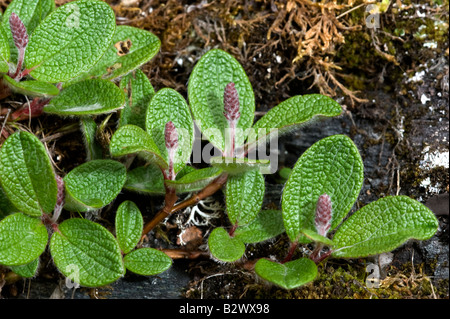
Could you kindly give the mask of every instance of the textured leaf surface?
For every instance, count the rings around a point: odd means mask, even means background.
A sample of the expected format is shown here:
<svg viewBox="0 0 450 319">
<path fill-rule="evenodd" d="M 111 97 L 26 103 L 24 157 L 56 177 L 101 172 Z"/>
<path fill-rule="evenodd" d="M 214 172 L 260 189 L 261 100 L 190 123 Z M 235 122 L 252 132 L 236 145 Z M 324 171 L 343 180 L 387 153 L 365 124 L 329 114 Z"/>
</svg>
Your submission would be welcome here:
<svg viewBox="0 0 450 319">
<path fill-rule="evenodd" d="M 223 100 L 225 87 L 228 83 L 233 82 L 239 95 L 240 109 L 240 117 L 237 125 L 238 133 L 236 137 L 236 146 L 241 145 L 245 139 L 245 131 L 253 125 L 255 106 L 255 98 L 251 84 L 244 70 L 237 60 L 229 54 L 219 49 L 213 49 L 203 55 L 196 65 L 189 79 L 188 88 L 188 94 L 190 106 L 195 120 L 203 134 L 214 146 L 223 151 L 225 150 L 225 128 L 228 128 L 228 123 L 223 114 L 224 110 Z"/>
<path fill-rule="evenodd" d="M 335 243 L 333 256 L 347 258 L 364 257 L 390 251 L 396 248 L 411 238 L 422 240 L 431 238 L 437 230 L 438 226 L 438 221 L 432 212 L 425 206 L 417 201 L 405 196 L 389 196 L 378 200 L 367 205 L 356 212 L 340 226 L 333 238 L 333 242 Z"/>
<path fill-rule="evenodd" d="M 262 172 L 266 172 L 266 171 L 270 166 L 270 162 L 267 160 L 257 160 L 245 158 L 240 158 L 218 157 L 211 157 L 210 162 L 212 166 L 220 168 L 231 175 L 240 174 L 244 173 L 249 171 L 258 169 Z"/>
<path fill-rule="evenodd" d="M 250 223 L 257 215 L 261 209 L 265 190 L 265 183 L 263 175 L 258 170 L 253 170 L 245 173 L 233 176 L 229 176 L 227 180 L 225 193 L 226 199 L 227 214 L 230 221 L 234 226 L 236 224 L 240 226 Z"/>
<path fill-rule="evenodd" d="M 121 111 L 119 123 L 119 126 L 123 126 L 129 124 L 135 125 L 145 129 L 146 113 L 150 102 L 155 93 L 154 89 L 146 75 L 140 70 L 136 70 L 123 77 L 120 82 L 120 88 L 125 92 L 126 100 L 125 106 Z"/>
<path fill-rule="evenodd" d="M 173 180 L 165 180 L 166 185 L 173 188 L 178 193 L 190 192 L 200 190 L 206 186 L 221 174 L 222 170 L 218 168 L 212 167 L 209 167 L 201 169 L 195 170 L 185 175 L 179 179 Z"/>
<path fill-rule="evenodd" d="M 75 83 L 62 90 L 60 94 L 51 100 L 48 105 L 44 109 L 45 112 L 50 113 L 69 116 L 74 115 L 78 116 L 99 114 L 111 112 L 120 108 L 125 104 L 125 97 L 121 89 L 113 83 L 105 80 L 95 79 L 91 79 Z"/>
<path fill-rule="evenodd" d="M 264 259 L 259 259 L 255 266 L 255 272 L 264 279 L 274 283 L 283 288 L 288 289 L 294 289 L 314 280 L 317 275 L 317 267 L 313 261 L 307 258 L 302 258 L 282 264 Z"/>
<path fill-rule="evenodd" d="M 64 82 L 75 77 L 91 68 L 103 55 L 110 45 L 116 28 L 114 11 L 105 2 L 94 0 L 82 0 L 68 3 L 60 7 L 50 15 L 38 26 L 30 37 L 25 58 L 26 69 L 33 69 L 30 75 L 39 80 L 53 83 Z"/>
<path fill-rule="evenodd" d="M 161 273 L 170 268 L 172 264 L 172 260 L 164 253 L 158 250 L 151 248 L 141 248 L 131 252 L 124 257 L 124 263 L 126 268 L 131 271 L 138 274 L 143 275 L 155 275 Z"/>
<path fill-rule="evenodd" d="M 90 117 L 85 117 L 80 119 L 80 126 L 83 137 L 87 155 L 87 161 L 98 159 L 103 159 L 103 152 L 101 147 L 97 141 L 96 138 L 97 127 L 97 123 Z"/>
<path fill-rule="evenodd" d="M 127 254 L 128 253 L 135 248 L 139 241 L 142 234 L 143 226 L 143 218 L 141 213 L 139 209 L 136 204 L 131 201 L 123 201 L 118 208 L 115 219 L 116 235 L 120 247 L 123 253 Z"/>
<path fill-rule="evenodd" d="M 152 165 L 145 166 L 139 167 L 129 171 L 127 174 L 127 179 L 124 188 L 133 191 L 151 194 L 160 195 L 165 194 L 164 177 L 161 171 L 158 166 Z"/>
<path fill-rule="evenodd" d="M 181 95 L 173 89 L 167 88 L 163 88 L 157 92 L 151 100 L 146 116 L 146 128 L 147 132 L 153 139 L 160 153 L 168 164 L 168 154 L 165 143 L 165 126 L 170 120 L 174 124 L 178 134 L 178 147 L 175 154 L 174 165 L 174 169 L 175 173 L 179 172 L 186 164 L 191 156 L 194 136 L 194 124 L 187 103 Z"/>
<path fill-rule="evenodd" d="M 29 80 L 25 81 L 17 82 L 5 74 L 3 77 L 5 84 L 9 86 L 12 91 L 25 95 L 35 97 L 44 97 L 55 96 L 59 94 L 59 89 L 54 85 L 50 83 L 33 80 Z"/>
<path fill-rule="evenodd" d="M 211 233 L 208 239 L 208 244 L 210 251 L 213 256 L 219 260 L 226 262 L 232 262 L 236 261 L 242 257 L 245 251 L 245 245 L 239 238 L 230 237 L 227 231 L 223 228 L 217 226 Z"/>
<path fill-rule="evenodd" d="M 19 275 L 24 278 L 31 278 L 35 276 L 36 275 L 39 264 L 39 257 L 31 262 L 24 265 L 12 266 L 11 269 L 13 272 Z"/>
<path fill-rule="evenodd" d="M 12 213 L 19 212 L 19 211 L 12 203 L 7 196 L 3 189 L 1 185 L 0 186 L 0 218 L 2 218 Z"/>
<path fill-rule="evenodd" d="M 160 48 L 160 41 L 157 36 L 150 32 L 145 30 L 129 26 L 117 26 L 115 34 L 109 47 L 103 56 L 94 67 L 87 72 L 84 77 L 90 76 L 99 77 L 110 80 L 126 74 L 147 62 L 157 54 Z"/>
<path fill-rule="evenodd" d="M 55 264 L 62 274 L 83 286 L 94 287 L 102 286 L 113 282 L 123 276 L 125 271 L 119 246 L 113 235 L 105 228 L 98 224 L 88 220 L 77 218 L 73 218 L 65 221 L 58 226 L 59 232 L 53 233 L 50 242 L 50 250 Z"/>
<path fill-rule="evenodd" d="M 40 219 L 34 218 L 21 213 L 17 213 L 8 216 L 0 222 L 0 264 L 8 266 L 23 265 L 31 262 L 39 257 L 44 251 L 48 241 L 48 234 L 45 226 Z"/>
<path fill-rule="evenodd" d="M 332 205 L 332 222 L 330 230 L 334 229 L 348 213 L 359 195 L 363 180 L 363 164 L 358 150 L 350 138 L 343 135 L 335 135 L 323 139 L 317 142 L 304 152 L 295 165 L 283 191 L 282 206 L 285 229 L 291 241 L 296 241 L 301 233 L 301 228 L 315 230 L 314 221 L 316 204 L 319 196 L 325 193 L 330 196 Z"/>
<path fill-rule="evenodd" d="M 57 186 L 52 166 L 44 145 L 33 134 L 23 131 L 19 131 L 8 137 L 0 150 L 0 182 L 5 192 L 9 199 L 21 212 L 34 216 L 40 216 L 43 212 L 48 213 L 52 212 L 56 204 L 57 190 Z"/>
<path fill-rule="evenodd" d="M 275 237 L 279 235 L 285 231 L 282 216 L 281 211 L 275 210 L 261 210 L 256 217 L 252 222 L 246 225 L 238 227 L 235 232 L 235 238 L 239 239 L 245 243 L 256 243 L 264 241 Z"/>
<path fill-rule="evenodd" d="M 270 110 L 259 120 L 255 124 L 249 135 L 249 142 L 255 142 L 260 139 L 267 138 L 276 130 L 279 136 L 284 133 L 298 128 L 317 117 L 331 117 L 340 115 L 342 111 L 341 107 L 337 102 L 326 96 L 318 94 L 309 94 L 311 95 L 295 96 L 290 98 Z"/>
<path fill-rule="evenodd" d="M 112 136 L 110 144 L 110 151 L 112 156 L 117 157 L 132 154 L 137 154 L 150 163 L 156 164 L 164 169 L 167 168 L 167 162 L 162 156 L 158 148 L 153 140 L 147 132 L 137 126 L 129 124 L 131 125 L 126 125 L 118 129 Z"/>
<path fill-rule="evenodd" d="M 126 180 L 126 168 L 119 162 L 112 160 L 92 160 L 81 165 L 75 168 L 67 174 L 64 178 L 66 193 L 66 202 L 64 207 L 68 210 L 82 212 L 99 209 L 107 205 L 115 199 L 121 190 Z"/>
<path fill-rule="evenodd" d="M 10 51 L 8 39 L 6 33 L 6 32 L 2 26 L 0 24 L 0 73 L 4 73 L 8 72 L 9 68 L 9 64 L 8 64 L 10 57 Z"/>
</svg>

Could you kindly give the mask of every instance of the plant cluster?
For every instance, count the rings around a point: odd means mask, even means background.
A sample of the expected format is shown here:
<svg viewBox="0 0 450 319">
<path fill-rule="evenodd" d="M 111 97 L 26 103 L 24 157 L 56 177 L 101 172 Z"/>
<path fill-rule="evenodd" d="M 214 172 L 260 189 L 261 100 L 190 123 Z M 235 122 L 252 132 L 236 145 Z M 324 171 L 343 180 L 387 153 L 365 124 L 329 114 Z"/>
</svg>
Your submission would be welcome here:
<svg viewBox="0 0 450 319">
<path fill-rule="evenodd" d="M 317 274 L 316 264 L 329 257 L 340 258 L 364 257 L 392 250 L 412 238 L 423 240 L 435 235 L 438 224 L 433 213 L 422 204 L 405 196 L 393 196 L 380 199 L 362 208 L 344 220 L 358 198 L 363 183 L 363 164 L 357 148 L 347 135 L 330 136 L 315 143 L 298 159 L 284 187 L 281 210 L 262 210 L 265 187 L 264 175 L 274 173 L 274 161 L 261 158 L 266 146 L 279 136 L 317 119 L 338 116 L 342 111 L 340 105 L 328 97 L 318 94 L 294 96 L 276 106 L 255 123 L 255 99 L 252 86 L 242 67 L 233 56 L 219 49 L 209 50 L 195 65 L 188 83 L 188 102 L 172 88 L 163 88 L 155 92 L 149 80 L 138 67 L 152 58 L 159 49 L 159 40 L 149 32 L 129 27 L 115 26 L 114 14 L 107 4 L 97 0 L 78 0 L 55 9 L 52 0 L 13 1 L 3 16 L 0 28 L 0 72 L 3 81 L 11 90 L 34 98 L 29 106 L 12 112 L 9 120 L 38 116 L 43 112 L 80 118 L 88 159 L 63 177 L 56 175 L 44 145 L 34 134 L 20 130 L 7 137 L 0 150 L 0 213 L 6 217 L 0 222 L 0 264 L 25 277 L 34 277 L 38 269 L 40 256 L 48 246 L 55 265 L 63 275 L 84 286 L 95 287 L 106 285 L 122 277 L 127 270 L 143 275 L 153 275 L 168 270 L 173 260 L 161 250 L 142 246 L 145 235 L 172 213 L 196 204 L 224 187 L 226 213 L 231 226 L 217 227 L 208 236 L 208 250 L 215 260 L 232 263 L 244 257 L 247 244 L 262 242 L 286 232 L 292 244 L 283 261 L 260 258 L 253 268 L 258 276 L 287 289 L 295 288 L 314 280 Z M 83 218 L 83 213 L 99 210 L 113 202 L 123 189 L 165 197 L 161 210 L 144 226 L 142 214 L 133 202 L 125 201 L 118 206 L 113 232 L 100 224 Z M 108 155 L 102 152 L 95 137 L 97 128 L 92 116 L 119 111 L 120 119 L 109 144 Z M 194 122 L 214 151 L 209 167 L 201 168 L 188 164 L 192 159 L 195 133 Z M 291 260 L 300 244 L 313 244 L 314 248 L 308 257 Z M 65 212 L 77 212 L 81 217 L 69 219 Z M 191 192 L 190 198 L 179 201 L 179 195 Z"/>
</svg>

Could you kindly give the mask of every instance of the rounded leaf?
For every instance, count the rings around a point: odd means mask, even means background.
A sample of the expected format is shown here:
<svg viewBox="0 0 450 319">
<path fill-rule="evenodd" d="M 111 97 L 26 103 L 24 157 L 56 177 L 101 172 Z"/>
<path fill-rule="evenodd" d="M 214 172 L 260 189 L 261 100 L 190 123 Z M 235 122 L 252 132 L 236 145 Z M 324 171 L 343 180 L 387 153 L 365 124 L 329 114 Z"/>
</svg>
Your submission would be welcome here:
<svg viewBox="0 0 450 319">
<path fill-rule="evenodd" d="M 172 264 L 172 259 L 162 252 L 158 250 L 151 248 L 141 248 L 131 252 L 124 257 L 124 263 L 126 268 L 131 271 L 138 274 L 143 275 L 155 275 L 163 272 L 170 268 Z"/>
<path fill-rule="evenodd" d="M 285 231 L 282 216 L 281 211 L 275 210 L 261 210 L 253 221 L 246 225 L 238 227 L 234 234 L 235 238 L 239 239 L 245 243 L 256 243 L 264 241 L 275 237 L 281 234 Z"/>
<path fill-rule="evenodd" d="M 228 233 L 224 228 L 218 227 L 213 230 L 210 235 L 208 239 L 208 244 L 211 254 L 216 258 L 221 261 L 228 262 L 232 262 L 236 261 L 242 257 L 245 251 L 245 245 L 239 238 L 230 237 Z"/>
<path fill-rule="evenodd" d="M 120 249 L 126 254 L 135 248 L 139 241 L 141 237 L 143 229 L 143 218 L 141 213 L 139 209 L 136 204 L 131 201 L 123 201 L 118 208 L 115 219 L 116 237 L 119 243 Z"/>
<path fill-rule="evenodd" d="M 12 79 L 9 76 L 5 75 L 3 77 L 5 84 L 13 91 L 25 95 L 35 97 L 44 97 L 55 96 L 59 94 L 59 89 L 54 85 L 50 83 L 39 81 L 33 80 L 29 80 L 18 82 Z"/>
<path fill-rule="evenodd" d="M 164 183 L 169 187 L 173 188 L 178 193 L 183 193 L 197 191 L 202 189 L 206 186 L 221 174 L 222 170 L 218 168 L 212 167 L 208 167 L 201 169 L 196 169 L 190 172 L 175 180 L 165 180 Z"/>
<path fill-rule="evenodd" d="M 163 195 L 165 194 L 164 177 L 159 167 L 152 165 L 145 166 L 140 166 L 127 172 L 127 180 L 124 186 L 124 188 L 128 190 L 150 194 Z"/>
</svg>

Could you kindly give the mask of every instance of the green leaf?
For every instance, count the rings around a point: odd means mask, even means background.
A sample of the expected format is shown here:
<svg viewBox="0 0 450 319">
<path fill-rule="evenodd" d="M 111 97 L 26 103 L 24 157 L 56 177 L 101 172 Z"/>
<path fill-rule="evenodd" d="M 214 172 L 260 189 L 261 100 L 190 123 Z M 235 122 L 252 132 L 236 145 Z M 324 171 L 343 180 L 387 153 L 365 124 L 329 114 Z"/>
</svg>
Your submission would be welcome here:
<svg viewBox="0 0 450 319">
<path fill-rule="evenodd" d="M 25 95 L 35 97 L 46 97 L 55 96 L 59 94 L 59 89 L 54 85 L 50 83 L 33 80 L 29 80 L 18 82 L 6 75 L 3 75 L 4 83 L 13 91 Z"/>
<path fill-rule="evenodd" d="M 127 173 L 127 179 L 124 188 L 133 191 L 145 193 L 155 195 L 165 195 L 164 177 L 159 167 L 151 164 L 147 166 L 143 166 L 136 168 L 132 170 Z"/>
<path fill-rule="evenodd" d="M 97 124 L 92 118 L 88 117 L 80 118 L 80 124 L 81 130 L 83 137 L 87 155 L 87 161 L 99 159 L 103 159 L 103 152 L 101 147 L 96 140 Z"/>
<path fill-rule="evenodd" d="M 261 174 L 267 172 L 270 168 L 270 160 L 258 160 L 246 158 L 240 158 L 222 157 L 218 156 L 216 157 L 210 157 L 210 165 L 217 167 L 230 174 L 231 175 L 241 174 L 253 170 L 260 170 Z"/>
<path fill-rule="evenodd" d="M 326 237 L 320 235 L 315 231 L 308 229 L 302 229 L 301 232 L 304 235 L 310 240 L 314 242 L 316 242 L 327 245 L 328 246 L 332 246 L 334 245 L 333 241 Z"/>
<path fill-rule="evenodd" d="M 255 266 L 255 271 L 260 277 L 286 289 L 293 289 L 301 286 L 314 280 L 317 275 L 317 266 L 313 261 L 307 258 L 301 258 L 299 259 L 282 264 L 264 259 L 259 259 Z"/>
<path fill-rule="evenodd" d="M 45 226 L 40 219 L 34 218 L 21 213 L 17 213 L 8 216 L 0 222 L 0 264 L 10 266 L 22 265 L 27 264 L 36 259 L 44 252 L 48 241 L 48 234 Z"/>
<path fill-rule="evenodd" d="M 323 139 L 317 142 L 304 152 L 295 165 L 283 191 L 282 202 L 283 217 L 286 231 L 291 241 L 299 240 L 301 243 L 305 238 L 299 238 L 302 229 L 308 229 L 315 230 L 314 222 L 316 205 L 319 196 L 325 193 L 330 196 L 332 205 L 332 222 L 330 231 L 336 227 L 349 212 L 356 200 L 361 190 L 363 179 L 363 164 L 358 150 L 350 138 L 343 135 L 335 135 Z"/>
<path fill-rule="evenodd" d="M 129 124 L 135 125 L 145 129 L 146 113 L 150 102 L 155 93 L 154 89 L 146 75 L 142 71 L 138 69 L 122 78 L 120 82 L 120 88 L 125 91 L 126 99 L 126 103 L 120 114 L 119 127 Z"/>
<path fill-rule="evenodd" d="M 105 228 L 98 224 L 88 220 L 77 218 L 74 218 L 63 221 L 58 227 L 58 231 L 53 233 L 50 242 L 50 251 L 55 264 L 64 276 L 68 277 L 81 285 L 89 287 L 96 287 L 103 286 L 115 281 L 124 275 L 125 271 L 119 246 L 113 235 Z"/>
<path fill-rule="evenodd" d="M 229 176 L 227 180 L 225 193 L 226 199 L 227 214 L 230 221 L 234 226 L 236 224 L 242 226 L 247 224 L 254 220 L 261 209 L 263 201 L 265 189 L 265 183 L 263 175 L 258 170 L 253 170 L 242 174 Z"/>
<path fill-rule="evenodd" d="M 22 277 L 27 278 L 33 278 L 36 274 L 38 269 L 39 263 L 39 258 L 37 258 L 31 262 L 24 265 L 12 266 L 11 265 L 11 270 Z"/>
<path fill-rule="evenodd" d="M 165 169 L 168 167 L 166 160 L 162 156 L 158 148 L 153 140 L 147 132 L 137 126 L 129 124 L 119 128 L 113 135 L 110 144 L 110 152 L 113 157 L 118 157 L 131 154 L 137 154 L 149 163 L 153 163 Z"/>
<path fill-rule="evenodd" d="M 170 268 L 172 264 L 172 260 L 164 253 L 158 250 L 151 248 L 141 248 L 131 252 L 124 257 L 124 263 L 126 268 L 131 271 L 138 274 L 143 275 L 155 275 L 163 272 Z"/>
<path fill-rule="evenodd" d="M 116 28 L 114 12 L 107 3 L 96 0 L 80 0 L 68 3 L 60 7 L 39 24 L 30 37 L 25 56 L 25 64 L 27 69 L 34 69 L 29 75 L 38 80 L 54 83 L 67 81 L 90 69 L 103 55 L 110 45 Z"/>
<path fill-rule="evenodd" d="M 95 79 L 91 79 L 75 83 L 62 90 L 60 94 L 51 100 L 48 105 L 44 107 L 44 112 L 55 114 L 69 116 L 73 115 L 78 116 L 91 115 L 107 113 L 114 111 L 122 107 L 125 102 L 125 97 L 121 89 L 111 82 L 105 80 Z"/>
<path fill-rule="evenodd" d="M 245 251 L 245 245 L 239 238 L 230 237 L 227 231 L 223 228 L 217 226 L 211 233 L 208 239 L 208 244 L 211 254 L 216 258 L 221 261 L 228 262 L 232 262 L 236 261 L 242 257 Z"/>
<path fill-rule="evenodd" d="M 208 167 L 201 169 L 195 170 L 185 175 L 179 179 L 173 180 L 165 180 L 165 184 L 170 187 L 176 190 L 177 193 L 183 193 L 196 191 L 202 189 L 215 179 L 222 173 L 221 169 L 213 167 Z"/>
<path fill-rule="evenodd" d="M 438 226 L 438 221 L 432 212 L 425 206 L 417 201 L 405 196 L 389 196 L 380 199 L 365 206 L 349 217 L 339 228 L 333 237 L 334 247 L 334 251 L 332 255 L 335 257 L 347 258 L 364 257 L 390 251 L 398 247 L 408 240 L 412 238 L 420 240 L 425 240 L 430 238 L 436 233 Z"/>
<path fill-rule="evenodd" d="M 253 146 L 248 146 L 251 148 L 257 143 L 263 139 L 266 140 L 275 132 L 280 136 L 285 133 L 299 128 L 316 118 L 337 116 L 341 114 L 342 110 L 341 106 L 337 102 L 326 96 L 318 94 L 309 94 L 311 95 L 295 96 L 290 98 L 270 110 L 259 120 L 255 124 L 249 134 L 248 140 Z"/>
<path fill-rule="evenodd" d="M 157 36 L 146 30 L 141 29 L 129 26 L 117 26 L 115 34 L 109 47 L 103 56 L 93 68 L 83 74 L 81 78 L 86 78 L 90 76 L 95 77 L 99 77 L 110 80 L 126 74 L 133 70 L 138 68 L 151 59 L 158 53 L 161 43 Z"/>
<path fill-rule="evenodd" d="M 0 218 L 4 217 L 12 213 L 15 213 L 20 211 L 12 204 L 12 203 L 7 196 L 3 189 L 1 185 L 0 186 Z"/>
<path fill-rule="evenodd" d="M 192 152 L 194 133 L 194 126 L 191 114 L 188 105 L 182 96 L 174 90 L 169 88 L 163 88 L 157 92 L 151 100 L 146 116 L 146 129 L 148 134 L 151 135 L 163 158 L 168 164 L 168 153 L 165 144 L 165 126 L 170 120 L 174 124 L 178 134 L 178 147 L 176 150 L 174 162 L 174 169 L 175 173 L 179 172 L 188 162 Z"/>
<path fill-rule="evenodd" d="M 7 138 L 0 150 L 0 182 L 6 194 L 11 202 L 22 212 L 32 216 L 40 216 L 44 213 L 48 213 L 52 212 L 56 204 L 57 190 L 57 184 L 54 175 L 53 168 L 44 146 L 37 137 L 30 133 L 22 131 L 18 131 Z"/>
<path fill-rule="evenodd" d="M 240 109 L 240 116 L 237 126 L 237 134 L 235 138 L 236 146 L 242 145 L 246 137 L 246 130 L 252 126 L 254 118 L 255 106 L 255 98 L 251 84 L 244 70 L 237 60 L 229 54 L 219 49 L 214 49 L 207 52 L 197 63 L 189 79 L 188 88 L 188 94 L 190 106 L 195 120 L 203 135 L 215 146 L 223 152 L 225 149 L 225 130 L 229 125 L 223 114 L 224 110 L 223 102 L 225 86 L 230 82 L 234 82 L 239 95 Z"/>
<path fill-rule="evenodd" d="M 8 6 L 4 14 L 2 22 L 2 26 L 6 32 L 8 38 L 12 59 L 15 63 L 17 59 L 17 49 L 15 46 L 10 29 L 9 20 L 11 14 L 16 13 L 26 28 L 29 36 L 35 29 L 46 17 L 50 13 L 55 9 L 55 5 L 54 0 L 13 0 Z"/>
<path fill-rule="evenodd" d="M 81 165 L 75 168 L 64 177 L 66 195 L 64 208 L 71 211 L 85 212 L 99 209 L 109 204 L 117 197 L 126 181 L 126 168 L 119 162 L 112 160 L 92 160 Z"/>
<path fill-rule="evenodd" d="M 2 26 L 0 24 L 0 73 L 5 73 L 9 71 L 9 65 L 8 63 L 10 59 L 10 50 L 8 40 L 6 33 L 6 32 Z"/>
<path fill-rule="evenodd" d="M 135 248 L 139 241 L 141 237 L 143 229 L 143 218 L 141 213 L 139 209 L 136 204 L 131 201 L 126 201 L 122 202 L 118 208 L 115 219 L 116 235 L 120 247 L 122 251 L 126 254 Z"/>
<path fill-rule="evenodd" d="M 281 211 L 275 210 L 261 210 L 253 221 L 246 225 L 237 228 L 234 234 L 235 238 L 239 239 L 245 243 L 256 243 L 264 241 L 275 237 L 279 235 L 285 231 Z"/>
</svg>

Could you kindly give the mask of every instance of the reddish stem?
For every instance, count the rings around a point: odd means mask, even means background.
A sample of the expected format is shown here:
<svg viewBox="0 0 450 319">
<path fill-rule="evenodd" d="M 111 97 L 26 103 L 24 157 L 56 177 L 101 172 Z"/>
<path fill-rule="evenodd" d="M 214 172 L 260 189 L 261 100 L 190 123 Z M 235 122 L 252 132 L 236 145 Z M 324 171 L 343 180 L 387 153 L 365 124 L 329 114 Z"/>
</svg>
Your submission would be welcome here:
<svg viewBox="0 0 450 319">
<path fill-rule="evenodd" d="M 298 245 L 298 243 L 296 242 L 291 242 L 289 250 L 287 255 L 283 261 L 281 262 L 282 264 L 290 261 L 292 258 Z"/>
</svg>

